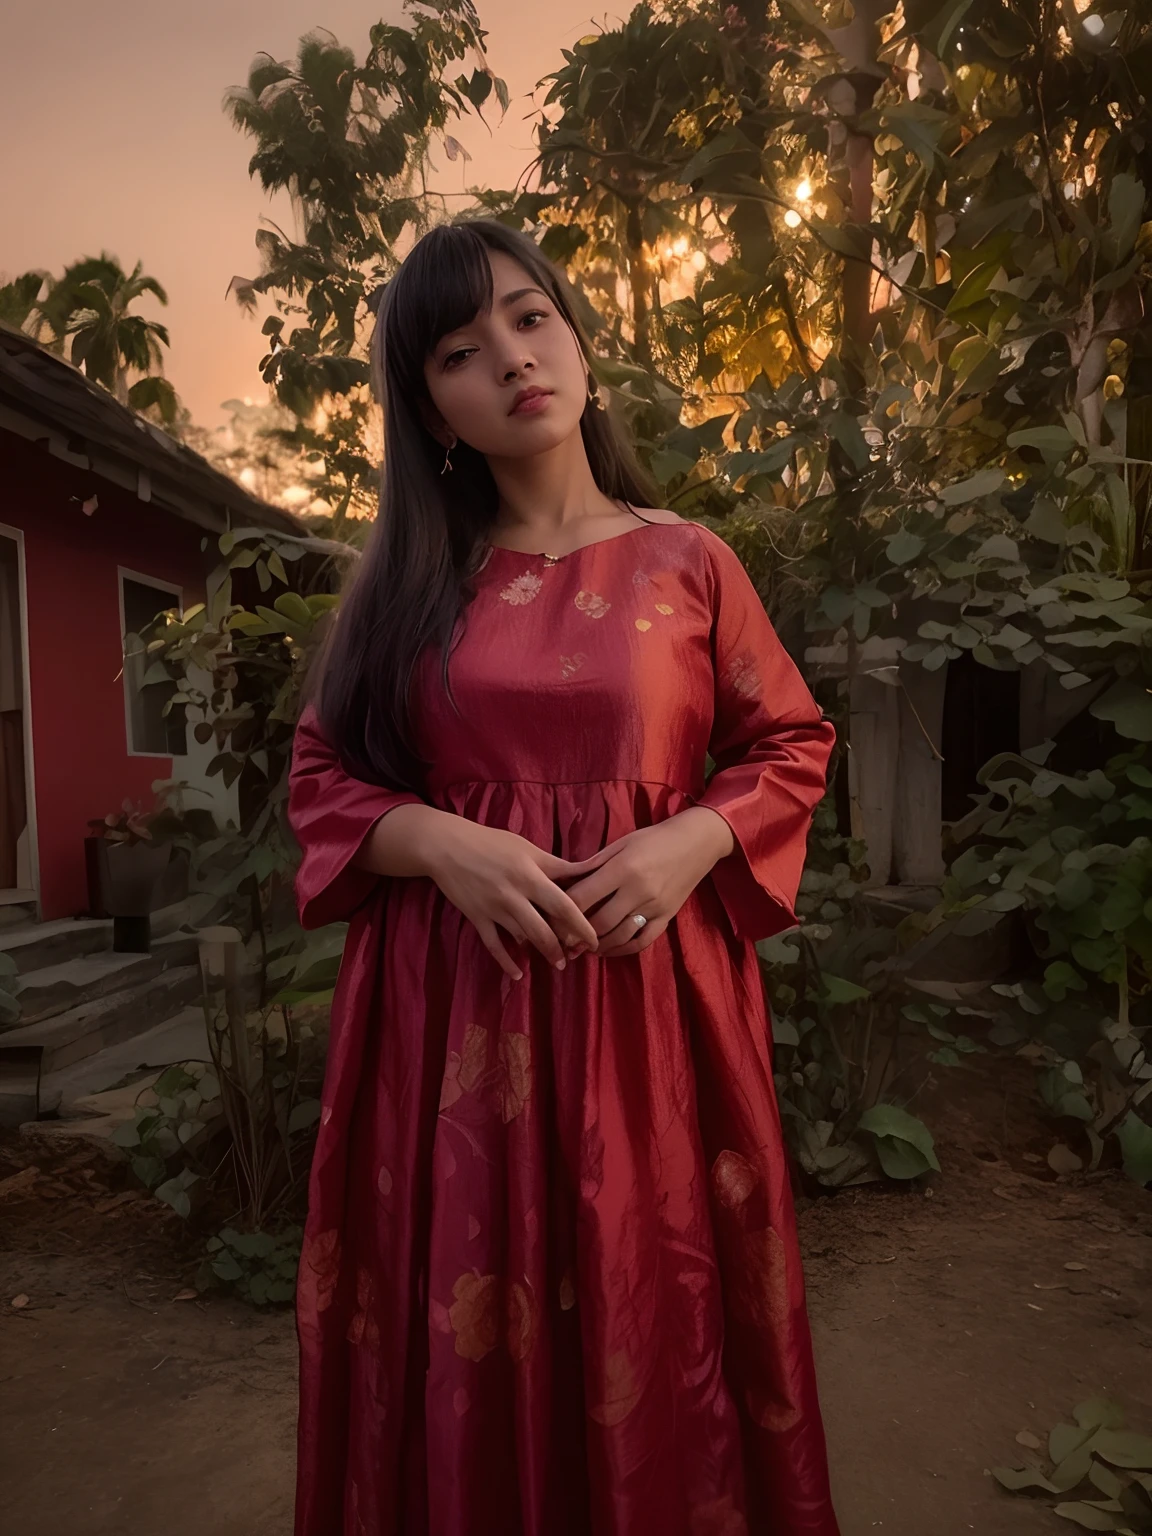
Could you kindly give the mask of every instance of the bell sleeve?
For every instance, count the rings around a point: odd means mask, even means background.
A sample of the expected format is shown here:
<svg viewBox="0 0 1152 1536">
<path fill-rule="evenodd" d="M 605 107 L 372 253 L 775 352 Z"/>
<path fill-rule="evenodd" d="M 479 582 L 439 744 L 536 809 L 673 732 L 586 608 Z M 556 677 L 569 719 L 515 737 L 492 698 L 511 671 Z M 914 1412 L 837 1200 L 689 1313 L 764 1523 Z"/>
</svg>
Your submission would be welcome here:
<svg viewBox="0 0 1152 1536">
<path fill-rule="evenodd" d="M 825 790 L 827 765 L 835 740 L 835 728 L 823 715 L 775 631 L 747 571 L 727 542 L 704 528 L 711 588 L 712 623 L 711 640 L 715 685 L 714 715 L 708 748 L 716 767 L 697 803 L 715 810 L 728 823 L 735 841 L 734 849 L 713 866 L 710 875 L 737 937 L 757 941 L 796 925 L 795 901 L 806 856 L 807 837 L 813 813 Z"/>
<path fill-rule="evenodd" d="M 310 704 L 303 712 L 295 732 L 289 777 L 288 822 L 303 854 L 296 876 L 296 898 L 301 925 L 308 930 L 347 919 L 372 893 L 381 877 L 352 863 L 378 819 L 398 805 L 425 803 L 418 794 L 391 790 L 356 779 L 343 770 L 338 755 L 323 734 L 314 708 Z"/>
</svg>

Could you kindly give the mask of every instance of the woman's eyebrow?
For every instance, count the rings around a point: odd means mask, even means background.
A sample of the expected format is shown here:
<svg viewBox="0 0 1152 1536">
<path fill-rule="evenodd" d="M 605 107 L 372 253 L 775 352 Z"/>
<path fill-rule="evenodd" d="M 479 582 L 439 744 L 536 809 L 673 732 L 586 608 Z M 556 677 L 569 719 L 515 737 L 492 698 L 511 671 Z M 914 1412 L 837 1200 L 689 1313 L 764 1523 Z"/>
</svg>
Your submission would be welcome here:
<svg viewBox="0 0 1152 1536">
<path fill-rule="evenodd" d="M 505 307 L 510 305 L 528 293 L 539 293 L 541 297 L 548 298 L 547 294 L 537 286 L 531 285 L 507 292 L 500 299 L 500 304 Z"/>
</svg>

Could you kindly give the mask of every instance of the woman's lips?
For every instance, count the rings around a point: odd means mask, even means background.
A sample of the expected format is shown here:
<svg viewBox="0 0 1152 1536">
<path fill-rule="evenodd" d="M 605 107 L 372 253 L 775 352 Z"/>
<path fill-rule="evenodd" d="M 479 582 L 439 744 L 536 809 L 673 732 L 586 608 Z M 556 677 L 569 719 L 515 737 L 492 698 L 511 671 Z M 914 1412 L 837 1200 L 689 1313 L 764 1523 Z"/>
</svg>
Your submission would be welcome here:
<svg viewBox="0 0 1152 1536">
<path fill-rule="evenodd" d="M 510 414 L 535 414 L 547 406 L 552 397 L 550 393 L 538 393 L 527 397 L 514 406 Z"/>
</svg>

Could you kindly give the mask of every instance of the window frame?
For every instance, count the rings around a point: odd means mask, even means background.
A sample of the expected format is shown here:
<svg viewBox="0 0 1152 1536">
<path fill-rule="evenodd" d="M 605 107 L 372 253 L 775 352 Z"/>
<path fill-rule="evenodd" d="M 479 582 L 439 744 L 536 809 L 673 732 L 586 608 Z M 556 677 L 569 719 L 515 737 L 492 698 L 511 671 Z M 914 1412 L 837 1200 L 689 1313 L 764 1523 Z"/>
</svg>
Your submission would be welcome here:
<svg viewBox="0 0 1152 1536">
<path fill-rule="evenodd" d="M 184 599 L 183 588 L 172 583 L 127 567 L 117 565 L 117 580 L 124 703 L 126 753 L 129 758 L 182 762 L 188 757 L 186 740 L 184 753 L 141 751 L 134 746 L 131 682 L 124 650 L 124 640 L 128 632 L 126 622 L 125 582 L 130 581 L 176 599 L 174 604 L 157 604 L 158 613 L 165 607 L 175 606 L 182 616 Z"/>
</svg>

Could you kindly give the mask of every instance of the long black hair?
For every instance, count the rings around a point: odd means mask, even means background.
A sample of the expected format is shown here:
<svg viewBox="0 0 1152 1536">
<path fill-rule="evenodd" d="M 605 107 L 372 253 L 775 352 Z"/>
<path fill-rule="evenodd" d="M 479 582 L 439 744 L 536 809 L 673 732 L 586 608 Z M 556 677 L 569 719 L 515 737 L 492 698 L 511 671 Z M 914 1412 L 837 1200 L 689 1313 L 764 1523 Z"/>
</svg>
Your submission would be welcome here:
<svg viewBox="0 0 1152 1536">
<path fill-rule="evenodd" d="M 550 297 L 573 331 L 591 372 L 591 346 L 577 319 L 567 278 L 543 255 L 532 238 L 492 219 L 474 218 L 440 225 L 418 241 L 388 284 L 379 308 L 372 343 L 373 384 L 384 411 L 384 459 L 378 516 L 308 682 L 322 726 L 349 773 L 366 781 L 420 792 L 427 763 L 416 750 L 411 728 L 408 693 L 415 663 L 427 644 L 440 647 L 442 682 L 451 700 L 447 661 L 454 635 L 472 594 L 468 583 L 480 566 L 499 502 L 496 485 L 484 454 L 459 441 L 453 450 L 452 473 L 441 476 L 445 450 L 425 425 L 419 404 L 431 402 L 424 373 L 426 359 L 444 335 L 471 322 L 494 298 L 488 250 L 503 252 L 518 262 Z M 608 497 L 651 506 L 656 491 L 608 416 L 589 401 L 581 417 L 581 433 L 595 484 Z"/>
</svg>

